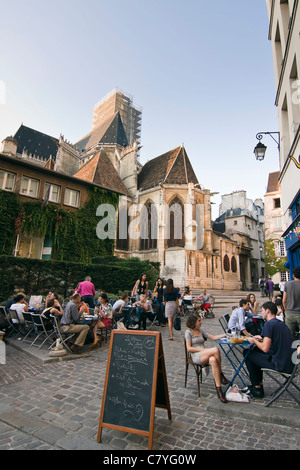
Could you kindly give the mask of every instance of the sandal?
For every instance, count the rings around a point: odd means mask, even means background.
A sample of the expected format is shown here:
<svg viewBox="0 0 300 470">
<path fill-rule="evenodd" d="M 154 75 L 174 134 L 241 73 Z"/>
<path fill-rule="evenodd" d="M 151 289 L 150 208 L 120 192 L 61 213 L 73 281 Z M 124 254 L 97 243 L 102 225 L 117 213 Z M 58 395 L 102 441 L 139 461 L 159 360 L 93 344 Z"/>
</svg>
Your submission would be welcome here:
<svg viewBox="0 0 300 470">
<path fill-rule="evenodd" d="M 172 341 L 174 340 L 174 337 L 170 337 L 169 340 Z"/>
<path fill-rule="evenodd" d="M 99 338 L 97 338 L 97 340 L 90 345 L 89 348 L 90 349 L 91 349 L 97 345 L 99 341 Z"/>
</svg>

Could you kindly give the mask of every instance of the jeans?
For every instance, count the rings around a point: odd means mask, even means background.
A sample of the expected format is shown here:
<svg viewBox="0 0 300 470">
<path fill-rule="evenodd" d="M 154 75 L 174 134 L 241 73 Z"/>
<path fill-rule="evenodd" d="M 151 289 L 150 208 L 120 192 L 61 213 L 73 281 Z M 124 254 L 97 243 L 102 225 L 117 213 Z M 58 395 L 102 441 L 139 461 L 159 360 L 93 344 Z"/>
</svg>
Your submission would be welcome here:
<svg viewBox="0 0 300 470">
<path fill-rule="evenodd" d="M 94 297 L 91 295 L 84 295 L 86 296 L 82 296 L 83 303 L 84 301 L 89 307 L 90 308 L 95 308 Z"/>
<path fill-rule="evenodd" d="M 263 379 L 263 375 L 262 368 L 266 368 L 275 370 L 275 368 L 271 361 L 271 357 L 267 354 L 260 350 L 256 348 L 256 349 L 251 350 L 245 362 L 250 376 L 250 380 L 252 385 L 257 386 L 261 384 Z M 248 351 L 244 350 L 244 354 Z"/>
<path fill-rule="evenodd" d="M 296 331 L 300 331 L 300 314 L 294 313 L 286 313 L 285 317 L 285 321 L 291 332 L 293 338 L 295 338 L 296 334 Z"/>
</svg>

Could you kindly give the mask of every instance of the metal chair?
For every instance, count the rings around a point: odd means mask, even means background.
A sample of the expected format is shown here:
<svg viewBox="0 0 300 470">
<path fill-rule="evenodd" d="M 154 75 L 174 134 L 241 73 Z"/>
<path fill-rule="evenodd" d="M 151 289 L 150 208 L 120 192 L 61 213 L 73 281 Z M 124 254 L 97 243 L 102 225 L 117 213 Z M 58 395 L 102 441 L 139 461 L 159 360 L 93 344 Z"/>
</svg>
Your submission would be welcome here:
<svg viewBox="0 0 300 470">
<path fill-rule="evenodd" d="M 186 299 L 182 299 L 182 301 L 183 311 L 184 315 L 188 315 L 188 314 L 196 312 L 195 311 L 194 306 L 192 300 Z"/>
<path fill-rule="evenodd" d="M 284 372 L 280 372 L 275 370 L 264 368 L 262 370 L 265 374 L 278 384 L 279 386 L 273 393 L 272 399 L 265 404 L 266 407 L 270 406 L 271 404 L 285 392 L 287 392 L 298 404 L 300 407 L 300 401 L 289 389 L 290 386 L 293 385 L 299 393 L 300 391 L 299 386 L 293 381 L 297 373 L 300 360 L 300 347 L 299 345 L 296 352 L 295 350 L 295 355 L 294 359 L 295 363 L 293 370 L 290 374 Z M 285 381 L 279 380 L 280 378 Z"/>
<path fill-rule="evenodd" d="M 227 333 L 228 331 L 228 323 L 230 318 L 230 314 L 227 314 L 223 315 L 220 319 L 219 317 L 219 322 L 224 332 Z"/>
<path fill-rule="evenodd" d="M 17 334 L 22 334 L 25 326 L 25 323 L 22 323 L 20 319 L 16 310 L 10 309 L 7 315 L 7 320 L 8 320 L 13 331 Z"/>
<path fill-rule="evenodd" d="M 31 340 L 27 340 L 27 337 L 30 336 L 31 333 L 36 332 L 36 331 L 33 318 L 32 317 L 31 312 L 23 312 L 23 316 L 25 321 L 26 327 L 28 330 L 27 334 L 25 336 L 22 340 L 22 342 L 27 342 L 31 343 L 33 341 Z"/>
<path fill-rule="evenodd" d="M 70 348 L 67 343 L 71 338 L 75 336 L 75 333 L 65 333 L 61 332 L 59 318 L 54 315 L 50 315 L 52 322 L 55 334 L 58 339 L 60 339 L 61 343 L 69 352 L 73 354 L 73 352 Z M 53 347 L 55 344 L 54 342 L 54 344 Z"/>
<path fill-rule="evenodd" d="M 146 329 L 149 330 L 151 329 L 156 321 L 158 321 L 158 317 L 159 311 L 160 306 L 158 304 L 152 303 L 152 309 L 153 311 L 152 316 L 151 313 L 149 315 L 151 315 L 150 319 L 148 315 L 147 314 L 147 317 L 149 321 L 147 326 Z"/>
<path fill-rule="evenodd" d="M 187 349 L 186 342 L 185 338 L 184 340 L 185 358 L 185 389 L 187 384 L 188 370 L 190 364 L 194 369 L 196 376 L 197 380 L 198 392 L 198 397 L 200 397 L 200 383 L 202 383 L 202 370 L 205 368 L 209 367 L 209 365 L 203 365 L 195 364 L 192 359 L 190 354 Z"/>
<path fill-rule="evenodd" d="M 6 323 L 7 324 L 7 328 L 6 326 L 1 328 L 3 332 L 4 329 L 6 337 L 8 337 L 9 336 L 11 331 L 11 327 L 10 323 L 7 318 L 7 314 L 6 310 L 4 306 L 0 306 L 0 320 L 1 318 L 4 324 Z"/>
<path fill-rule="evenodd" d="M 34 325 L 35 330 L 37 334 L 35 339 L 31 342 L 30 346 L 37 346 L 35 347 L 41 348 L 47 341 L 51 341 L 51 344 L 53 344 L 53 341 L 52 337 L 55 333 L 55 331 L 52 325 L 50 326 L 52 326 L 51 330 L 47 330 L 46 325 L 43 318 L 40 314 L 36 313 L 31 313 L 31 315 Z M 40 337 L 44 337 L 44 339 L 40 345 L 36 344 L 36 342 Z"/>
</svg>

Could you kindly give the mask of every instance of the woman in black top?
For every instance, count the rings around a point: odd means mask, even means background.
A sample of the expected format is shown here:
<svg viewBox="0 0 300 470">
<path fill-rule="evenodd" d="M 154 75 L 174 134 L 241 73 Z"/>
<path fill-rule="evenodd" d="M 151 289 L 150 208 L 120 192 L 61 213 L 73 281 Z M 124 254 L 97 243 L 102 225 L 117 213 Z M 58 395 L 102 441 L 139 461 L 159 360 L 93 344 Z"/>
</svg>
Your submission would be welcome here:
<svg viewBox="0 0 300 470">
<path fill-rule="evenodd" d="M 137 280 L 134 287 L 132 291 L 132 297 L 136 297 L 136 301 L 139 301 L 139 296 L 142 294 L 148 295 L 148 283 L 147 276 L 144 272 L 138 280 Z"/>
<path fill-rule="evenodd" d="M 174 318 L 177 312 L 179 307 L 178 296 L 178 292 L 176 288 L 174 288 L 173 281 L 172 279 L 168 279 L 166 285 L 166 287 L 163 292 L 164 299 L 165 305 L 165 315 L 168 320 L 168 325 L 170 336 L 169 340 L 173 340 L 173 328 Z"/>
<path fill-rule="evenodd" d="M 159 306 L 159 310 L 158 315 L 159 324 L 163 324 L 163 326 L 165 325 L 166 321 L 164 314 L 165 309 L 163 296 L 163 292 L 164 288 L 163 281 L 161 278 L 158 278 L 153 293 L 157 300 L 157 305 Z"/>
</svg>

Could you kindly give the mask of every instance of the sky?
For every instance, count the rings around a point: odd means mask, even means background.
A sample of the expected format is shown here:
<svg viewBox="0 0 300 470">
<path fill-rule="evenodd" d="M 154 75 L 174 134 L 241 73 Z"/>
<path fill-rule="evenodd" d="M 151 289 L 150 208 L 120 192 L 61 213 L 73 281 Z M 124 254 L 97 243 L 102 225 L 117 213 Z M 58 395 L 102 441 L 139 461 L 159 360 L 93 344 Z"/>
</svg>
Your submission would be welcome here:
<svg viewBox="0 0 300 470">
<path fill-rule="evenodd" d="M 249 199 L 263 198 L 266 191 L 269 173 L 279 170 L 279 154 L 275 143 L 268 134 L 262 139 L 268 150 L 264 162 L 256 161 L 253 150 L 257 143 L 256 136 L 258 132 L 278 132 L 277 110 L 274 104 L 276 95 L 271 44 L 268 38 L 268 14 L 265 0 L 84 0 L 54 0 L 50 1 L 30 0 L 0 0 L 1 21 L 0 32 L 0 141 L 16 132 L 21 124 L 58 138 L 61 133 L 71 144 L 76 142 L 91 130 L 94 105 L 111 90 L 116 87 L 133 96 L 133 101 L 142 108 L 142 123 L 140 160 L 142 164 L 178 146 L 183 143 L 201 186 L 217 194 L 211 197 L 213 219 L 218 216 L 221 195 L 244 189 Z"/>
</svg>

